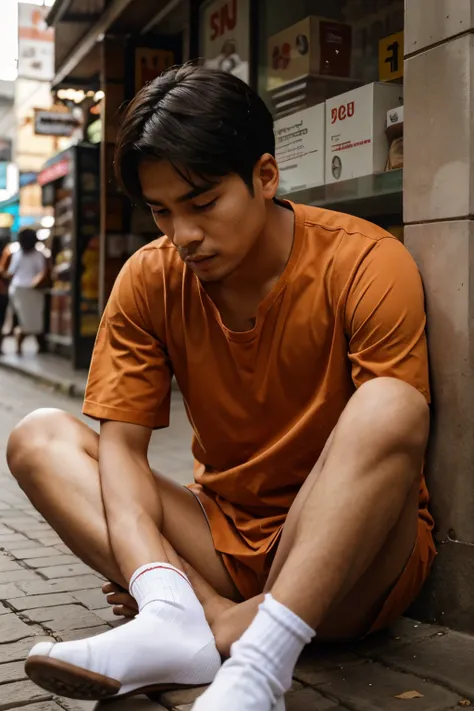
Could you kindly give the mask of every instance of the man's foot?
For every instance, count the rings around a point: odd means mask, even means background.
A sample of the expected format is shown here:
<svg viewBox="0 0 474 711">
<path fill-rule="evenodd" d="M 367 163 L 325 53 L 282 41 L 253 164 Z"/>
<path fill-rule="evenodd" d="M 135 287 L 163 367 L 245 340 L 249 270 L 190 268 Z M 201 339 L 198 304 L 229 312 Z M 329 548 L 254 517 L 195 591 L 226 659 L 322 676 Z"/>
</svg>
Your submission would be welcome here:
<svg viewBox="0 0 474 711">
<path fill-rule="evenodd" d="M 114 697 L 208 684 L 213 680 L 221 664 L 212 633 L 205 619 L 203 609 L 196 600 L 196 605 L 184 608 L 180 605 L 164 604 L 160 602 L 150 602 L 136 618 L 127 624 L 95 637 L 83 640 L 60 643 L 40 643 L 33 648 L 26 662 L 25 668 L 28 675 L 38 685 L 54 694 L 71 698 L 89 700 L 99 700 Z"/>
</svg>

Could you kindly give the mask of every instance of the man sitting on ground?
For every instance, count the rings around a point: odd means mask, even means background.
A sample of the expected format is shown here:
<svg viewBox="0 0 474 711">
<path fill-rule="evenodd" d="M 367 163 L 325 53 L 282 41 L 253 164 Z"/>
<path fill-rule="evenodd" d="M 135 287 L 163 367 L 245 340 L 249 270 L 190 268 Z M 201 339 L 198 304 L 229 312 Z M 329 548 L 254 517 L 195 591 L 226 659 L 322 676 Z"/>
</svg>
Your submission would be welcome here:
<svg viewBox="0 0 474 711">
<path fill-rule="evenodd" d="M 27 661 L 27 673 L 41 686 L 63 696 L 94 699 L 214 682 L 194 706 L 197 711 L 255 711 L 281 710 L 298 656 L 310 639 L 354 639 L 385 627 L 403 613 L 421 589 L 435 555 L 422 470 L 429 428 L 429 391 L 423 291 L 417 268 L 403 245 L 379 227 L 354 217 L 276 199 L 279 180 L 272 118 L 263 101 L 236 76 L 187 65 L 167 72 L 142 90 L 126 111 L 116 149 L 116 172 L 123 189 L 133 200 L 147 203 L 164 237 L 139 250 L 125 265 L 115 285 L 101 323 L 90 370 L 84 413 L 101 421 L 100 436 L 67 413 L 45 409 L 28 416 L 12 433 L 8 448 L 9 467 L 32 502 L 76 555 L 114 583 L 107 589 L 117 612 L 135 617 L 129 623 L 91 639 L 35 646 Z M 149 468 L 147 452 L 152 431 L 169 425 L 171 378 L 176 375 L 194 433 L 195 483 L 185 489 Z"/>
</svg>

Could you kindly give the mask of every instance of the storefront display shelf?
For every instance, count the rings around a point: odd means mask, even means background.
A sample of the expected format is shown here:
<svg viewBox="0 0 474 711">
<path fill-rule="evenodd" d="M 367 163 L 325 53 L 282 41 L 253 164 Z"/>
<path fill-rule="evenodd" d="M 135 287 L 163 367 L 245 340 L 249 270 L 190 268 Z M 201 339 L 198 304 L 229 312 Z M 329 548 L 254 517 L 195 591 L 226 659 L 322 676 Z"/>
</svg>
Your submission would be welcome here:
<svg viewBox="0 0 474 711">
<path fill-rule="evenodd" d="M 385 215 L 403 214 L 403 169 L 378 174 L 370 175 L 338 183 L 319 186 L 292 193 L 284 196 L 294 202 L 307 204 L 352 214 L 364 218 L 369 219 Z"/>
</svg>

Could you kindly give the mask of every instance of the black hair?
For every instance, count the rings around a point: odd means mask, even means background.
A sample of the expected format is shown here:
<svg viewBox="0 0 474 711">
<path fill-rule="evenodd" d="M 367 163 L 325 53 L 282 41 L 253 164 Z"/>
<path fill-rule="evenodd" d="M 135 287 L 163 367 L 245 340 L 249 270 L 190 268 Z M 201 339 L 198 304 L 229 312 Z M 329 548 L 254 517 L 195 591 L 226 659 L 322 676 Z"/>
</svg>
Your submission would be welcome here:
<svg viewBox="0 0 474 711">
<path fill-rule="evenodd" d="M 253 170 L 264 153 L 275 155 L 275 143 L 272 115 L 261 98 L 244 82 L 231 74 L 197 65 L 187 64 L 168 70 L 143 88 L 127 108 L 118 135 L 115 154 L 115 173 L 120 186 L 132 200 L 143 200 L 138 170 L 141 161 L 148 159 L 168 161 L 192 187 L 208 187 L 217 182 L 220 178 L 233 173 L 239 175 L 253 194 Z"/>
<path fill-rule="evenodd" d="M 24 228 L 19 232 L 18 237 L 18 241 L 23 252 L 30 252 L 34 250 L 37 242 L 38 241 L 36 231 L 30 228 Z"/>
</svg>

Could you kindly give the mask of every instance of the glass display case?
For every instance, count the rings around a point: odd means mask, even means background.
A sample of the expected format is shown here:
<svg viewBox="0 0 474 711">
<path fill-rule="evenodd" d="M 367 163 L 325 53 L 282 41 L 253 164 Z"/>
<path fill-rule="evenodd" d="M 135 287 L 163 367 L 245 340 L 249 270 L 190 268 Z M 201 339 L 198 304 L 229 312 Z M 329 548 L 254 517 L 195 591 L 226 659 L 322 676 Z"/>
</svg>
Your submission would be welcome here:
<svg viewBox="0 0 474 711">
<path fill-rule="evenodd" d="M 51 252 L 51 286 L 48 292 L 48 300 L 46 337 L 49 350 L 70 358 L 74 368 L 88 368 L 99 321 L 98 291 L 99 279 L 99 243 L 100 221 L 99 151 L 97 146 L 77 145 L 51 159 L 40 174 L 39 179 L 43 193 L 43 204 L 53 206 L 55 221 L 47 245 Z"/>
</svg>

